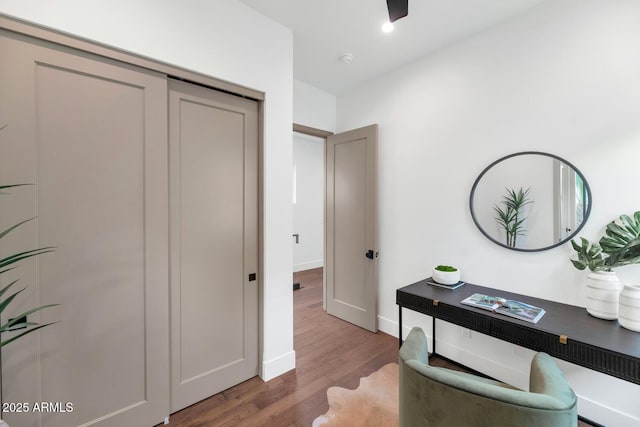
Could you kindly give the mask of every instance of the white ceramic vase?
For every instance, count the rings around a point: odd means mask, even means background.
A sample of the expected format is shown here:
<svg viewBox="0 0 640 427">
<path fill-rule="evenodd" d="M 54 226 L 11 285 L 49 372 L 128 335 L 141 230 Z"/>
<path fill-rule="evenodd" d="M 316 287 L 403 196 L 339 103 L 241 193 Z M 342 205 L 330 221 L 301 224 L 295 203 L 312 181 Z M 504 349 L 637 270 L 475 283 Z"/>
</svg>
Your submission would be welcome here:
<svg viewBox="0 0 640 427">
<path fill-rule="evenodd" d="M 432 270 L 432 277 L 434 281 L 440 284 L 449 285 L 454 285 L 460 281 L 460 271 L 459 269 L 455 271 L 449 272 L 437 270 L 435 267 Z"/>
<path fill-rule="evenodd" d="M 626 284 L 620 293 L 619 300 L 619 309 L 618 320 L 621 326 L 640 333 L 640 285 L 634 285 Z"/>
<path fill-rule="evenodd" d="M 618 318 L 618 313 L 620 286 L 620 282 L 615 272 L 598 271 L 600 272 L 590 272 L 587 276 L 587 304 L 586 308 L 588 313 L 595 317 L 608 320 L 613 320 Z"/>
</svg>

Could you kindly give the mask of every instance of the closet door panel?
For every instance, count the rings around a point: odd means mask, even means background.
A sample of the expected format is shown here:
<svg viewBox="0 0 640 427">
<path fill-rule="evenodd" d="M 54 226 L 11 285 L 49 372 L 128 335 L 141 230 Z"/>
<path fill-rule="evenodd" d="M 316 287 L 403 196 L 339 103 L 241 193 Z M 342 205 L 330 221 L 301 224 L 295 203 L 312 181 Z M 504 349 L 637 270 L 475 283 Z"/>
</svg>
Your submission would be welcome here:
<svg viewBox="0 0 640 427">
<path fill-rule="evenodd" d="M 171 239 L 172 411 L 176 411 L 256 375 L 258 362 L 258 280 L 249 280 L 249 274 L 257 272 L 257 102 L 184 83 L 171 81 L 170 85 Z"/>
<path fill-rule="evenodd" d="M 28 289 L 23 306 L 57 302 L 62 305 L 42 312 L 34 320 L 58 322 L 3 350 L 4 401 L 60 402 L 73 410 L 6 415 L 10 425 L 37 425 L 38 417 L 43 426 L 101 425 L 150 425 L 160 422 L 169 413 L 168 372 L 168 201 L 167 196 L 166 79 L 159 75 L 40 42 L 10 36 L 1 38 L 2 47 L 9 49 L 10 69 L 2 78 L 3 89 L 19 81 L 7 100 L 23 113 L 12 118 L 7 129 L 15 127 L 6 140 L 8 157 L 1 159 L 13 165 L 14 176 L 2 175 L 2 181 L 36 183 L 21 200 L 38 220 L 21 231 L 25 246 L 56 246 L 54 253 L 40 256 L 28 265 Z M 27 215 L 23 207 L 14 216 Z"/>
</svg>

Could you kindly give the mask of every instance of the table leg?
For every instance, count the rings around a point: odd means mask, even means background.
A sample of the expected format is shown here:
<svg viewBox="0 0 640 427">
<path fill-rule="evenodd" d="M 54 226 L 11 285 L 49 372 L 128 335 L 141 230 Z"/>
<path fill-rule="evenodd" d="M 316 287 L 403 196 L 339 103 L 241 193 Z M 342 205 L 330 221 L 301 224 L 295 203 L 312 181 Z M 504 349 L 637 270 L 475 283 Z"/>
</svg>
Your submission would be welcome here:
<svg viewBox="0 0 640 427">
<path fill-rule="evenodd" d="M 399 342 L 399 347 L 401 347 L 403 342 L 402 333 L 403 332 L 402 325 L 402 306 L 399 306 L 399 338 L 398 336 Z"/>
<path fill-rule="evenodd" d="M 432 345 L 433 349 L 432 350 L 432 354 L 437 354 L 436 351 L 436 318 L 432 316 Z"/>
</svg>

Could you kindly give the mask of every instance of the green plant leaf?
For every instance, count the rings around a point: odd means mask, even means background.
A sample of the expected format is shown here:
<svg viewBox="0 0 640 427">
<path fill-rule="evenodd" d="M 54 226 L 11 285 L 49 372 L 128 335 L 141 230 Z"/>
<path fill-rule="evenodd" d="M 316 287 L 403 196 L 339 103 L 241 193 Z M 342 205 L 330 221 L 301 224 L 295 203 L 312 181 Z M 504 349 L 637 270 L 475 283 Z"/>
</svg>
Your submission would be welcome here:
<svg viewBox="0 0 640 427">
<path fill-rule="evenodd" d="M 0 275 L 7 272 L 12 270 L 18 267 L 16 266 L 12 266 L 14 267 L 10 267 L 0 271 Z"/>
<path fill-rule="evenodd" d="M 0 326 L 0 333 L 6 331 L 14 325 L 19 323 L 20 318 L 28 316 L 38 311 L 51 307 L 60 305 L 58 304 L 48 304 L 37 307 L 33 308 L 17 315 L 13 316 L 12 320 L 8 321 L 4 324 Z"/>
<path fill-rule="evenodd" d="M 507 194 L 502 197 L 501 202 L 505 207 L 504 211 L 499 205 L 495 205 L 493 208 L 497 215 L 496 220 L 503 230 L 505 230 L 507 246 L 516 247 L 516 237 L 527 234 L 524 225 L 526 218 L 522 217 L 520 211 L 522 207 L 534 202 L 528 198 L 530 187 L 525 190 L 522 187 L 517 190 L 513 189 L 505 188 Z"/>
<path fill-rule="evenodd" d="M 587 266 L 587 265 L 579 261 L 573 260 L 569 260 L 573 263 L 574 267 L 578 269 L 579 270 L 585 270 Z"/>
<path fill-rule="evenodd" d="M 614 241 L 621 242 L 625 242 L 635 237 L 635 234 L 622 227 L 614 222 L 612 222 L 607 225 L 605 232 L 609 239 Z"/>
<path fill-rule="evenodd" d="M 632 241 L 640 236 L 640 222 L 637 220 L 640 219 L 640 211 L 634 213 L 633 219 L 632 217 L 625 215 L 621 215 L 618 220 L 620 224 L 613 221 L 607 225 L 604 236 L 600 239 L 600 244 L 604 253 L 611 255 L 616 254 L 628 245 Z M 613 259 L 610 263 L 615 263 Z"/>
<path fill-rule="evenodd" d="M 28 329 L 6 340 L 0 341 L 0 348 L 20 338 L 52 324 L 50 323 L 39 325 L 38 323 L 29 321 L 21 322 L 22 318 L 27 319 L 29 315 L 44 309 L 58 305 L 59 304 L 48 304 L 33 308 L 15 316 L 4 324 L 0 325 L 0 333 L 6 332 L 14 325 L 19 324 L 28 328 Z M 24 251 L 10 255 L 0 259 L 0 275 L 16 268 L 16 263 L 25 259 L 49 252 L 51 252 L 56 248 L 50 247 L 41 248 Z M 0 302 L 0 313 L 3 313 L 8 306 L 13 302 L 17 295 L 23 292 L 27 288 L 23 288 L 10 295 Z M 0 239 L 6 236 L 20 226 L 34 219 L 30 218 L 16 224 L 1 232 L 0 233 Z M 11 282 L 0 290 L 0 298 L 7 294 L 12 287 L 18 282 L 18 279 Z M 0 185 L 0 194 L 6 194 L 1 191 L 4 190 L 33 184 L 11 184 L 9 185 Z M 0 131 L 4 129 L 8 125 L 0 126 Z"/>
<path fill-rule="evenodd" d="M 12 231 L 17 228 L 21 225 L 27 222 L 31 221 L 36 218 L 35 217 L 23 221 L 10 227 L 2 232 L 0 232 L 0 238 L 1 238 L 8 234 Z"/>
<path fill-rule="evenodd" d="M 580 269 L 579 266 L 586 264 L 592 271 L 611 271 L 615 268 L 620 266 L 634 264 L 640 264 L 640 211 L 636 211 L 632 216 L 624 215 L 620 215 L 618 219 L 607 224 L 605 231 L 605 235 L 600 239 L 598 243 L 590 243 L 586 238 L 581 238 L 581 244 L 578 244 L 572 240 L 572 246 L 578 256 L 578 260 L 571 260 L 576 268 Z"/>
<path fill-rule="evenodd" d="M 13 281 L 0 290 L 0 297 L 2 297 L 14 284 L 18 282 L 19 279 L 17 279 Z M 0 310 L 0 314 L 2 311 L 3 310 Z"/>
<path fill-rule="evenodd" d="M 576 252 L 580 252 L 582 250 L 581 246 L 572 239 L 570 242 L 573 248 Z"/>
<path fill-rule="evenodd" d="M 591 242 L 582 236 L 579 244 L 573 240 L 571 242 L 573 248 L 576 252 L 578 258 L 577 260 L 569 259 L 577 270 L 583 270 L 587 267 L 593 271 L 598 271 L 606 268 L 605 261 L 602 254 L 602 251 L 598 244 Z"/>
<path fill-rule="evenodd" d="M 587 248 L 586 253 L 587 256 L 593 258 L 598 256 L 603 252 L 601 248 L 598 244 L 594 243 L 592 243 L 590 247 Z"/>
<path fill-rule="evenodd" d="M 41 254 L 51 252 L 56 248 L 53 247 L 47 247 L 31 250 L 25 251 L 20 253 L 8 256 L 0 260 L 0 268 L 3 268 L 7 266 L 28 258 Z"/>
<path fill-rule="evenodd" d="M 635 238 L 622 248 L 620 250 L 613 253 L 607 258 L 606 263 L 611 268 L 632 264 L 640 263 L 640 238 Z"/>
<path fill-rule="evenodd" d="M 3 341 L 0 342 L 0 347 L 2 347 L 26 335 L 36 331 L 37 330 L 56 323 L 58 322 L 52 322 L 45 324 L 39 325 L 35 327 L 21 333 L 7 340 Z"/>
<path fill-rule="evenodd" d="M 620 215 L 620 220 L 625 228 L 635 235 L 639 235 L 640 233 L 640 222 L 637 222 L 632 218 L 627 215 Z"/>
<path fill-rule="evenodd" d="M 0 303 L 0 313 L 2 313 L 7 306 L 14 300 L 16 296 L 26 289 L 27 288 L 22 288 L 21 290 L 17 291 L 8 297 Z"/>
<path fill-rule="evenodd" d="M 25 186 L 31 185 L 33 184 L 13 184 L 11 185 L 2 185 L 0 186 L 0 190 L 2 190 L 10 188 Z M 0 191 L 0 195 L 5 195 L 10 193 L 7 193 Z M 0 130 L 2 129 L 1 127 Z"/>
<path fill-rule="evenodd" d="M 498 221 L 500 225 L 507 229 L 509 225 L 513 220 L 515 216 L 515 212 L 510 208 L 503 210 L 498 206 L 494 206 L 494 210 L 497 214 L 496 220 Z"/>
<path fill-rule="evenodd" d="M 525 190 L 521 188 L 516 192 L 515 190 L 507 188 L 507 196 L 504 196 L 504 201 L 507 207 L 510 207 L 516 211 L 518 211 L 524 206 L 531 203 L 533 202 L 527 198 L 530 191 L 530 187 Z"/>
<path fill-rule="evenodd" d="M 0 190 L 6 189 L 8 188 L 12 188 L 16 187 L 33 185 L 34 184 L 23 183 L 21 184 L 1 185 L 0 186 Z M 0 129 L 1 131 L 1 127 Z"/>
</svg>

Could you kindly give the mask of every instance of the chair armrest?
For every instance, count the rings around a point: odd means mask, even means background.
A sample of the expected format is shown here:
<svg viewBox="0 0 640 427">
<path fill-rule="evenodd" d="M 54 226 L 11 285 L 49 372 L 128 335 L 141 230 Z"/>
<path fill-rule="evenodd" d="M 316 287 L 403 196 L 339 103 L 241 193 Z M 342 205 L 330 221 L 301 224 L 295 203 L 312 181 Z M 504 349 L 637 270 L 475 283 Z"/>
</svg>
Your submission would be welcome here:
<svg viewBox="0 0 640 427">
<path fill-rule="evenodd" d="M 534 357 L 531 364 L 530 379 L 530 392 L 543 394 L 551 396 L 561 401 L 568 407 L 574 407 L 577 403 L 577 397 L 566 380 L 564 375 L 551 356 L 542 352 L 538 352 Z"/>
</svg>

